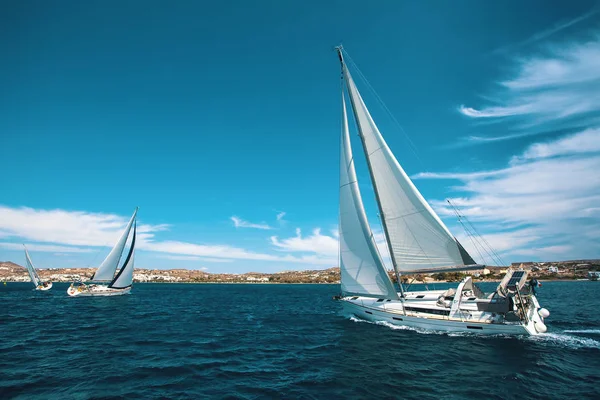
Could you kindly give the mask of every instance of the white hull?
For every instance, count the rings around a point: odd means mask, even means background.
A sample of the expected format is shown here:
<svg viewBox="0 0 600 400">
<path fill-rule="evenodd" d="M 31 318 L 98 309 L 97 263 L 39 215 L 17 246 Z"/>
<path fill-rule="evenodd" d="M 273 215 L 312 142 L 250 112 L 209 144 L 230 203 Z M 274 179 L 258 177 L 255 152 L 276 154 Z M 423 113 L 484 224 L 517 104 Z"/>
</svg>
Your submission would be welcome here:
<svg viewBox="0 0 600 400">
<path fill-rule="evenodd" d="M 47 286 L 43 286 L 41 285 L 35 288 L 35 290 L 42 291 L 46 291 L 51 289 L 53 285 L 52 286 L 52 282 L 48 282 L 48 284 Z"/>
<path fill-rule="evenodd" d="M 537 311 L 539 307 L 537 300 L 533 297 L 535 306 L 528 311 L 528 323 L 518 321 L 512 322 L 504 322 L 492 317 L 492 313 L 485 313 L 475 316 L 465 310 L 459 318 L 442 315 L 429 314 L 405 310 L 404 305 L 414 310 L 417 307 L 410 307 L 412 302 L 395 300 L 380 302 L 373 298 L 357 297 L 346 297 L 341 300 L 345 311 L 360 319 L 375 322 L 383 321 L 394 325 L 443 332 L 468 332 L 486 335 L 537 335 L 546 331 L 546 327 Z M 408 291 L 407 295 L 412 294 Z"/>
<path fill-rule="evenodd" d="M 106 285 L 82 285 L 78 286 L 72 286 L 68 288 L 67 293 L 69 296 L 76 297 L 106 296 L 116 296 L 120 295 L 129 294 L 131 290 L 131 287 L 123 288 L 124 289 L 111 288 Z"/>
</svg>

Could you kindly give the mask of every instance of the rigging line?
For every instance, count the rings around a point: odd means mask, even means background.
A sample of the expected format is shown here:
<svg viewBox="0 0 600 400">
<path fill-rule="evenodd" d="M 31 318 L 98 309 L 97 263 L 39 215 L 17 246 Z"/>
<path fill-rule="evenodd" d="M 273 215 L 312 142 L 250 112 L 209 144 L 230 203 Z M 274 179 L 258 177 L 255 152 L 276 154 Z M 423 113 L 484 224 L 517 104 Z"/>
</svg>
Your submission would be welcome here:
<svg viewBox="0 0 600 400">
<path fill-rule="evenodd" d="M 93 264 L 102 250 L 103 247 L 109 247 L 110 245 L 109 243 L 105 243 L 105 244 L 100 246 L 100 249 L 97 250 L 95 254 L 93 260 L 92 258 L 91 264 Z M 88 268 L 89 267 L 92 265 L 88 264 Z"/>
<path fill-rule="evenodd" d="M 465 220 L 472 230 L 475 236 L 479 238 L 483 244 L 481 244 L 482 247 L 487 248 L 486 252 L 488 252 L 491 258 L 499 265 L 504 265 L 504 261 L 497 253 L 494 249 L 485 238 L 476 229 L 473 224 L 469 221 L 467 217 L 461 214 L 461 218 Z"/>
<path fill-rule="evenodd" d="M 462 215 L 456 206 L 447 198 L 447 201 L 453 209 L 465 231 L 468 231 L 479 244 L 482 248 L 487 254 L 491 260 L 499 265 L 504 265 L 504 261 L 502 259 L 495 251 L 491 245 L 487 241 L 476 229 L 474 225 L 470 222 L 466 216 Z M 463 219 L 467 222 L 468 226 L 463 223 Z"/>
<path fill-rule="evenodd" d="M 407 292 L 411 286 L 416 279 L 417 274 L 415 274 L 414 276 L 413 274 L 413 279 L 411 281 L 408 285 L 406 289 Z"/>
<path fill-rule="evenodd" d="M 460 215 L 457 210 L 453 207 L 452 208 L 452 209 L 456 216 L 458 221 L 463 228 L 467 234 L 467 236 L 473 245 L 481 260 L 485 261 L 486 257 L 484 257 L 479 248 L 471 233 L 467 227 L 464 224 L 461 219 Z M 453 205 L 450 202 L 451 206 Z"/>
<path fill-rule="evenodd" d="M 456 214 L 459 215 L 459 221 L 464 230 L 466 231 L 468 236 L 476 249 L 476 250 L 483 261 L 489 260 L 494 263 L 498 262 L 493 256 L 485 247 L 471 229 L 466 225 L 465 225 L 460 216 L 460 214 Z M 482 251 L 486 254 L 485 258 L 481 252 Z"/>
<path fill-rule="evenodd" d="M 476 228 L 470 221 L 466 216 L 463 216 L 467 223 L 470 225 L 473 230 L 481 239 L 488 247 L 497 259 L 499 261 L 504 265 L 505 265 L 504 261 L 491 245 L 489 243 L 484 236 L 479 233 Z"/>
<path fill-rule="evenodd" d="M 496 261 L 491 256 L 481 244 L 475 236 L 461 220 L 460 223 L 463 228 L 467 234 L 474 247 L 478 254 L 485 263 L 487 259 L 488 260 L 494 262 Z M 483 253 L 485 253 L 485 257 L 484 255 Z"/>
<path fill-rule="evenodd" d="M 345 49 L 343 49 L 345 56 L 351 63 L 358 74 L 363 80 L 367 85 L 370 90 L 383 108 L 388 114 L 404 136 L 409 143 L 409 147 L 419 162 L 422 168 L 427 172 L 428 172 L 418 153 L 417 147 L 401 125 L 387 106 L 383 100 L 378 94 L 368 80 L 361 71 Z"/>
</svg>

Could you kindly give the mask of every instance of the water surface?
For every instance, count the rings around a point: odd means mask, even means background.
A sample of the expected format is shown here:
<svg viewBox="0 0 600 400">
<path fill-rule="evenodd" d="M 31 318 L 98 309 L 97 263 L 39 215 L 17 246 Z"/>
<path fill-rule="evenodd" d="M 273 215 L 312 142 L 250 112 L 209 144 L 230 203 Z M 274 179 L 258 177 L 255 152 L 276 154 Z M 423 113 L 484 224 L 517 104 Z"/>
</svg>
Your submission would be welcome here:
<svg viewBox="0 0 600 400">
<path fill-rule="evenodd" d="M 136 284 L 131 295 L 105 298 L 68 298 L 65 284 L 56 284 L 50 292 L 36 292 L 27 284 L 7 283 L 0 291 L 0 398 L 38 399 L 139 398 L 304 398 L 311 399 L 356 398 L 456 399 L 473 398 L 511 399 L 536 398 L 600 398 L 600 282 L 578 282 L 546 282 L 539 292 L 540 303 L 552 312 L 548 322 L 549 333 L 538 337 L 486 337 L 473 334 L 447 334 L 424 332 L 359 321 L 341 313 L 341 306 L 330 298 L 339 291 L 339 285 L 252 285 Z"/>
</svg>

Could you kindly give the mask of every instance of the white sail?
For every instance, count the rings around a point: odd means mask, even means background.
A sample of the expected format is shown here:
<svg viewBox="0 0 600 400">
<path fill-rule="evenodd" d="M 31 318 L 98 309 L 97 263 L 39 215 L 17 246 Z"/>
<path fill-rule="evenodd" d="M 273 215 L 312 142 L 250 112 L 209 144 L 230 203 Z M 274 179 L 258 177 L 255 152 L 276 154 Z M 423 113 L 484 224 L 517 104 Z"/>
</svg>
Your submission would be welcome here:
<svg viewBox="0 0 600 400">
<path fill-rule="evenodd" d="M 132 285 L 133 280 L 134 264 L 135 247 L 136 235 L 136 225 L 134 224 L 132 240 L 129 252 L 121 269 L 110 284 L 109 287 L 119 289 L 123 289 L 128 287 Z"/>
<path fill-rule="evenodd" d="M 38 275 L 32 262 L 28 252 L 26 248 L 25 249 L 26 267 L 30 276 L 31 280 L 35 287 L 39 286 L 41 284 L 41 280 Z"/>
<path fill-rule="evenodd" d="M 91 280 L 96 281 L 112 281 L 113 279 L 125 246 L 129 234 L 137 213 L 137 208 L 136 208 L 125 230 L 120 238 L 109 254 L 96 271 Z"/>
<path fill-rule="evenodd" d="M 398 162 L 386 143 L 374 122 L 345 64 L 344 72 L 355 117 L 367 156 L 379 202 L 380 209 L 390 244 L 392 256 L 398 269 L 404 273 L 431 272 L 449 270 L 465 265 L 476 264 L 453 236 L 441 220 L 419 192 Z"/>
<path fill-rule="evenodd" d="M 339 228 L 341 283 L 342 292 L 346 295 L 350 294 L 395 299 L 399 298 L 386 271 L 376 247 L 366 216 L 359 189 L 353 159 L 347 121 L 345 100 L 342 93 L 343 112 L 342 117 L 342 131 L 340 165 L 340 195 Z"/>
</svg>

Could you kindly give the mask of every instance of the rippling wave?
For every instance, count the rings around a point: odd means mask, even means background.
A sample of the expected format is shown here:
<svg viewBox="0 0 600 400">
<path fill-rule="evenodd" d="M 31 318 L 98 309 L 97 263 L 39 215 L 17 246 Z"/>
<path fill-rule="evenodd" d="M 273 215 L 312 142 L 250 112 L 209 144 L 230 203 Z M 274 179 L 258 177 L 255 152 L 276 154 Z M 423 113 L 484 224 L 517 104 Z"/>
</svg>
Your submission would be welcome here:
<svg viewBox="0 0 600 400">
<path fill-rule="evenodd" d="M 596 292 L 599 285 L 589 282 L 548 282 L 540 291 L 540 301 L 551 313 L 546 334 L 533 337 L 480 336 L 475 333 L 441 333 L 367 322 L 343 314 L 339 304 L 330 298 L 340 290 L 337 285 L 215 285 L 137 284 L 131 295 L 108 298 L 68 298 L 65 285 L 57 284 L 49 293 L 34 292 L 28 284 L 7 284 L 0 291 L 0 398 L 47 399 L 80 398 L 241 398 L 245 399 L 296 398 L 322 399 L 349 398 L 463 399 L 468 398 L 600 398 L 597 374 L 600 369 L 600 324 L 596 311 L 600 306 Z M 579 305 L 578 298 L 586 298 L 585 305 Z"/>
</svg>

